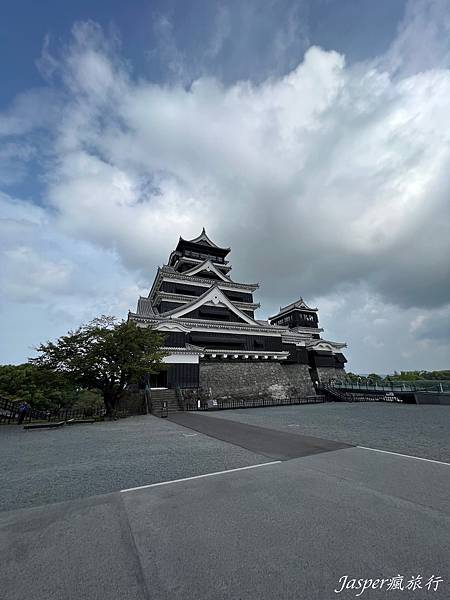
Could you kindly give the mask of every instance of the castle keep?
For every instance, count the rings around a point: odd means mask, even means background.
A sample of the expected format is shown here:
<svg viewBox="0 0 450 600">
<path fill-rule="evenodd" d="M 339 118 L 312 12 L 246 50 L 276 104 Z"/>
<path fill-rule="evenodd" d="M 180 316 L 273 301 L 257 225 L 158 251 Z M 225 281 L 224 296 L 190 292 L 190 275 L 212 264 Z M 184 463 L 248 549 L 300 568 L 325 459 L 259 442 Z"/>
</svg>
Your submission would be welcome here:
<svg viewBox="0 0 450 600">
<path fill-rule="evenodd" d="M 231 266 L 227 259 L 230 249 L 217 246 L 207 235 L 204 229 L 199 236 L 190 240 L 180 238 L 166 265 L 159 268 L 148 297 L 139 297 L 136 312 L 129 312 L 129 319 L 144 327 L 150 326 L 166 334 L 165 343 L 167 369 L 152 378 L 151 386 L 197 390 L 198 397 L 218 399 L 237 398 L 305 396 L 315 394 L 314 382 L 326 383 L 329 379 L 343 377 L 346 359 L 341 351 L 347 345 L 322 339 L 317 308 L 311 308 L 301 299 L 280 309 L 278 313 L 267 320 L 255 319 L 255 311 L 260 305 L 254 299 L 253 295 L 260 285 L 256 283 L 242 283 L 234 281 L 230 276 Z"/>
</svg>

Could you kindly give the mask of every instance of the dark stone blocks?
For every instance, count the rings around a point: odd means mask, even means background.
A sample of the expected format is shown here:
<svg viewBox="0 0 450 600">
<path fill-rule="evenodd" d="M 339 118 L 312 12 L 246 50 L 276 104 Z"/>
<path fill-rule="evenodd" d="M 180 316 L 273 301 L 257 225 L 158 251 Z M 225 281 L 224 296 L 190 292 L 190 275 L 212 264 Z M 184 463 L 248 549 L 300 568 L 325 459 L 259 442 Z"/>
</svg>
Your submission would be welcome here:
<svg viewBox="0 0 450 600">
<path fill-rule="evenodd" d="M 255 399 L 261 397 L 277 399 L 282 399 L 292 397 L 301 397 L 315 395 L 315 390 L 309 372 L 308 366 L 300 364 L 283 364 L 278 361 L 249 359 L 245 361 L 200 362 L 200 397 L 218 399 Z"/>
</svg>

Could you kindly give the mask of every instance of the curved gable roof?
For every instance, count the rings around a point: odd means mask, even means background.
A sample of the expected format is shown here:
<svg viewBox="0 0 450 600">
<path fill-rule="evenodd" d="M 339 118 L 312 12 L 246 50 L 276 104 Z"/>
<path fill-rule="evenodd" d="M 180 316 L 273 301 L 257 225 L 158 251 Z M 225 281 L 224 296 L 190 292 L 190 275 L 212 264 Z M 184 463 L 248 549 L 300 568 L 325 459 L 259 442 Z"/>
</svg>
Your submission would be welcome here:
<svg viewBox="0 0 450 600">
<path fill-rule="evenodd" d="M 235 314 L 241 319 L 252 326 L 260 327 L 262 325 L 234 305 L 216 285 L 214 285 L 203 294 L 197 298 L 181 307 L 174 309 L 163 314 L 164 317 L 179 318 L 206 304 L 208 302 L 218 305 L 220 304 L 226 306 L 229 310 Z"/>
<path fill-rule="evenodd" d="M 214 273 L 222 280 L 228 282 L 232 280 L 225 275 L 214 265 L 209 258 L 202 263 L 188 270 L 183 271 L 183 275 L 192 276 L 197 274 L 201 274 L 202 271 L 206 271 Z"/>
<path fill-rule="evenodd" d="M 308 306 L 305 302 L 302 297 L 300 299 L 284 307 L 280 307 L 279 312 L 275 315 L 269 318 L 269 320 L 277 319 L 279 317 L 296 309 L 309 312 L 316 313 L 318 312 L 318 308 L 312 308 Z"/>
<path fill-rule="evenodd" d="M 190 240 L 185 240 L 183 241 L 188 241 L 192 243 L 202 243 L 210 246 L 214 248 L 221 248 L 212 241 L 206 233 L 206 231 L 204 227 L 203 228 L 201 234 L 195 238 L 194 238 Z M 184 238 L 179 238 L 182 239 Z"/>
</svg>

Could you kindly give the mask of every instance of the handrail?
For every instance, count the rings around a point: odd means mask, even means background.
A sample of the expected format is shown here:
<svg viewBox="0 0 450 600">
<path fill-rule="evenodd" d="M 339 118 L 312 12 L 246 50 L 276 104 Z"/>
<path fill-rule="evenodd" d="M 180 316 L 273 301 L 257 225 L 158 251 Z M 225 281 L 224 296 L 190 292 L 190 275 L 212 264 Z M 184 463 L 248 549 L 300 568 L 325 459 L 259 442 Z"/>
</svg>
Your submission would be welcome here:
<svg viewBox="0 0 450 600">
<path fill-rule="evenodd" d="M 176 387 L 175 389 L 177 397 L 179 408 L 183 411 L 187 410 L 186 409 L 186 404 L 183 392 L 181 388 L 180 387 Z"/>
<path fill-rule="evenodd" d="M 345 380 L 331 380 L 329 383 L 330 387 L 337 389 L 347 390 L 351 390 L 391 392 L 417 392 L 450 393 L 450 381 L 440 382 L 442 381 L 434 382 L 431 379 L 429 384 L 412 384 L 414 383 L 400 381 L 396 382 L 383 382 L 377 383 L 361 382 L 357 382 Z M 449 388 L 444 391 L 444 387 Z"/>
</svg>

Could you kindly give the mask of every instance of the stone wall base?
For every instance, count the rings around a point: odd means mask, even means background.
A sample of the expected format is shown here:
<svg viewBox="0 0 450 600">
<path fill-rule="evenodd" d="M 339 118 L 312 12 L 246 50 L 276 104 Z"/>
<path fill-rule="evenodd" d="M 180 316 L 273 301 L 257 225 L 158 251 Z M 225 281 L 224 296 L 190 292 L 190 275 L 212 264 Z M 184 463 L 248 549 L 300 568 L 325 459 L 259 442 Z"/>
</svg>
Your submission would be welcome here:
<svg viewBox="0 0 450 600">
<path fill-rule="evenodd" d="M 346 376 L 345 369 L 338 369 L 334 367 L 317 367 L 317 372 L 319 380 L 319 383 L 324 384 L 328 384 L 332 380 L 343 380 Z"/>
<path fill-rule="evenodd" d="M 144 391 L 139 389 L 138 386 L 130 385 L 125 392 L 122 397 L 119 401 L 117 406 L 117 410 L 121 411 L 125 411 L 131 414 L 142 414 L 146 412 L 146 408 L 145 395 Z"/>
<path fill-rule="evenodd" d="M 316 394 L 309 372 L 309 365 L 295 364 L 281 364 L 277 362 L 243 362 L 237 361 L 235 362 L 201 362 L 199 373 L 199 388 L 195 395 L 196 399 L 203 400 L 207 399 L 222 400 L 233 399 L 240 400 L 264 398 L 275 400 L 311 396 Z M 188 392 L 188 396 L 193 394 Z"/>
</svg>

